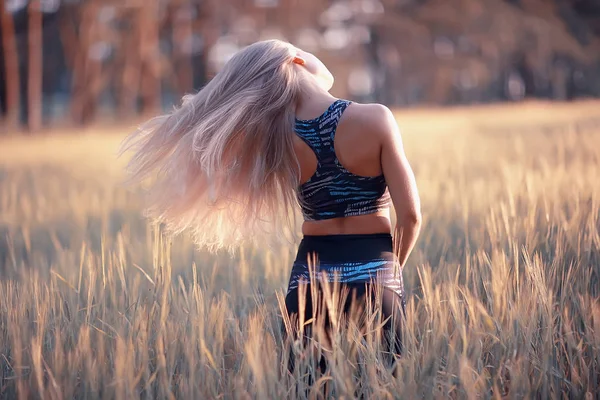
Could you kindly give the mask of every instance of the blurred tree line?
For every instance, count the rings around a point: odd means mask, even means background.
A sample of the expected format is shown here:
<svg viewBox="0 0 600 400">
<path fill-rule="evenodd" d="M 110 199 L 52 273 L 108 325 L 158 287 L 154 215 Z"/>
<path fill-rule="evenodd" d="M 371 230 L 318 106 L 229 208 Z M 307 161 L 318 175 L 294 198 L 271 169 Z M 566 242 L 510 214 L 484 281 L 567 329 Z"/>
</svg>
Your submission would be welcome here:
<svg viewBox="0 0 600 400">
<path fill-rule="evenodd" d="M 4 126 L 15 128 L 22 124 L 34 131 L 54 120 L 66 118 L 78 124 L 86 124 L 100 117 L 151 114 L 171 105 L 183 94 L 201 88 L 238 48 L 267 37 L 285 39 L 320 56 L 336 75 L 335 95 L 362 101 L 375 101 L 397 106 L 424 104 L 465 104 L 522 99 L 532 97 L 566 100 L 584 96 L 600 96 L 600 0 L 0 0 L 0 113 Z"/>
</svg>

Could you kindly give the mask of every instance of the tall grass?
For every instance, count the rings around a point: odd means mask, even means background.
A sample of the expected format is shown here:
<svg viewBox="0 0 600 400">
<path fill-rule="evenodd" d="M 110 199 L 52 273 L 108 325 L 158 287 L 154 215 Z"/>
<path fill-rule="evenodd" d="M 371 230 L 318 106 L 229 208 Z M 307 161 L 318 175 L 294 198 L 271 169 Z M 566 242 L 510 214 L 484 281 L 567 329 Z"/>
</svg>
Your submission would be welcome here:
<svg viewBox="0 0 600 400">
<path fill-rule="evenodd" d="M 535 111 L 535 123 L 500 110 L 459 111 L 452 115 L 421 113 L 401 115 L 410 127 L 404 138 L 421 192 L 424 220 L 421 238 L 403 274 L 408 295 L 403 352 L 395 377 L 385 365 L 377 340 L 361 339 L 356 326 L 335 331 L 330 348 L 304 349 L 298 342 L 282 339 L 281 304 L 291 265 L 294 246 L 271 249 L 249 248 L 232 258 L 225 254 L 210 255 L 196 250 L 185 236 L 168 241 L 142 218 L 139 198 L 120 187 L 118 171 L 109 157 L 119 138 L 95 138 L 102 146 L 81 146 L 87 153 L 62 160 L 40 156 L 23 163 L 17 153 L 31 154 L 32 141 L 10 143 L 11 154 L 1 159 L 0 180 L 0 398 L 258 398 L 351 397 L 384 398 L 524 398 L 593 398 L 600 393 L 600 123 L 598 119 L 571 118 L 545 108 Z M 56 156 L 65 150 L 65 142 L 45 139 L 44 150 Z M 295 352 L 298 366 L 294 374 L 287 373 L 288 351 Z M 328 368 L 323 375 L 317 369 L 319 350 L 328 359 Z"/>
</svg>

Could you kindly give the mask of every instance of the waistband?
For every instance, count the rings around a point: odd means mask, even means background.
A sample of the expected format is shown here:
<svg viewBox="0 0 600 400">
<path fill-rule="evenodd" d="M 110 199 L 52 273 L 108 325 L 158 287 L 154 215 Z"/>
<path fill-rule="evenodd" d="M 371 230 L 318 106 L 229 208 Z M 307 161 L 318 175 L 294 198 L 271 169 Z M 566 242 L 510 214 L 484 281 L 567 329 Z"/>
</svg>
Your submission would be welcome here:
<svg viewBox="0 0 600 400">
<path fill-rule="evenodd" d="M 305 235 L 302 240 L 298 248 L 296 259 L 296 263 L 306 263 L 308 258 L 315 255 L 320 262 L 357 262 L 381 259 L 394 260 L 392 235 L 388 233 L 378 233 L 376 234 L 351 234 L 329 235 L 317 236 L 319 235 Z"/>
</svg>

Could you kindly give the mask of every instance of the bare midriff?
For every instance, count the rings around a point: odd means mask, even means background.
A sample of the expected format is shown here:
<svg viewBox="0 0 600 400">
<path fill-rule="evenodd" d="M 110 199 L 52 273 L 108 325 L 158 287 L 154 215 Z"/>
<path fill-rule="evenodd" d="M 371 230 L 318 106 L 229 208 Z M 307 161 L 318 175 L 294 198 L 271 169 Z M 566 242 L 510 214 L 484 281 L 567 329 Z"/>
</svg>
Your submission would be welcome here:
<svg viewBox="0 0 600 400">
<path fill-rule="evenodd" d="M 363 215 L 335 218 L 317 221 L 305 221 L 302 226 L 302 231 L 303 235 L 313 235 L 317 236 L 326 235 L 359 234 L 391 233 L 390 209 L 388 208 L 375 213 Z"/>
</svg>

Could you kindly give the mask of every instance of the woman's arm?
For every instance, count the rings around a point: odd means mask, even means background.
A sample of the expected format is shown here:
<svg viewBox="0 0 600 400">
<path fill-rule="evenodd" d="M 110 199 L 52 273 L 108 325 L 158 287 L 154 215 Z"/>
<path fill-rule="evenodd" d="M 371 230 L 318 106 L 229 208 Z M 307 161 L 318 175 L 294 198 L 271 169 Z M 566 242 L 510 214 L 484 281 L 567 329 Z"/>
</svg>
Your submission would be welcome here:
<svg viewBox="0 0 600 400">
<path fill-rule="evenodd" d="M 416 242 L 421 225 L 420 201 L 414 174 L 410 166 L 405 154 L 399 129 L 393 113 L 386 107 L 382 105 L 374 105 L 377 110 L 373 110 L 377 115 L 375 124 L 377 133 L 382 143 L 381 158 L 382 169 L 387 183 L 397 217 L 395 232 L 395 249 L 401 265 L 404 266 Z"/>
</svg>

